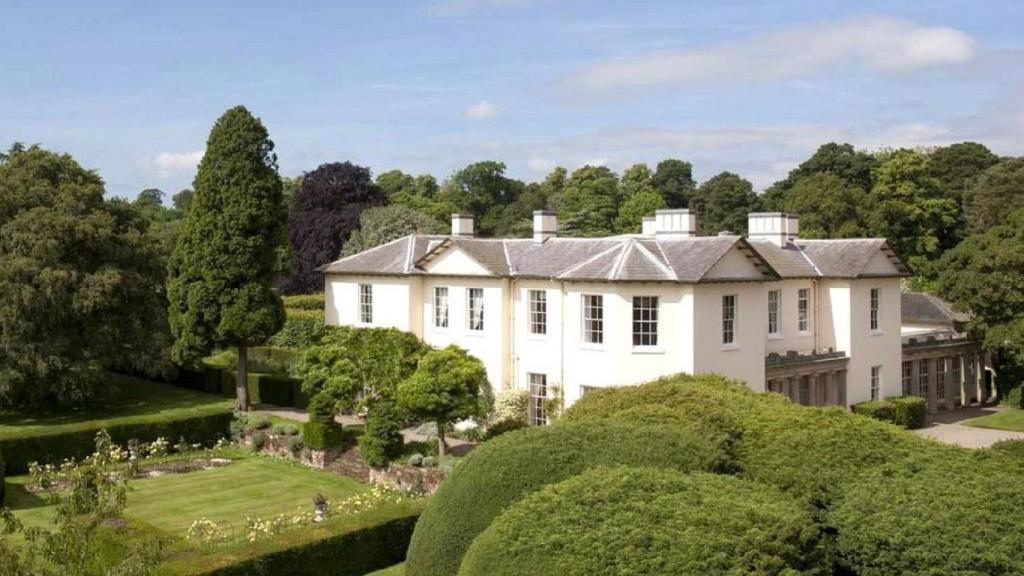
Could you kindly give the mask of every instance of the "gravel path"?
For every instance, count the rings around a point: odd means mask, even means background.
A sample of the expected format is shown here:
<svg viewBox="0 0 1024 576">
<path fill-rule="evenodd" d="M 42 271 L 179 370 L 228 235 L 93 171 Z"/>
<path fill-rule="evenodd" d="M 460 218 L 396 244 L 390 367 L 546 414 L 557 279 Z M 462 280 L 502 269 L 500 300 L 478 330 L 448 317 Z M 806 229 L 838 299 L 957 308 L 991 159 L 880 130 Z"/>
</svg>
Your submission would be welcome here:
<svg viewBox="0 0 1024 576">
<path fill-rule="evenodd" d="M 1018 432 L 971 427 L 959 423 L 969 419 L 992 414 L 999 411 L 999 407 L 970 407 L 967 408 L 935 415 L 933 423 L 928 427 L 913 431 L 918 435 L 945 443 L 956 445 L 967 448 L 986 448 L 1002 440 L 1011 440 L 1024 439 L 1024 432 Z"/>
</svg>

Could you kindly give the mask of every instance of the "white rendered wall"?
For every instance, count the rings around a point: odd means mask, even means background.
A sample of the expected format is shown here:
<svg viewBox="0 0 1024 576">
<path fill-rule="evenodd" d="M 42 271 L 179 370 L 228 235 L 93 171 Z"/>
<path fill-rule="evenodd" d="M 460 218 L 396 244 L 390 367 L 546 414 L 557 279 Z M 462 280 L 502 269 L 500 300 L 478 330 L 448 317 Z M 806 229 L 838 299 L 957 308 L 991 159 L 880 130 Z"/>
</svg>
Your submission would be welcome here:
<svg viewBox="0 0 1024 576">
<path fill-rule="evenodd" d="M 362 327 L 391 327 L 407 331 L 413 331 L 410 302 L 418 298 L 418 291 L 410 291 L 411 278 L 403 277 L 325 275 L 325 324 L 338 326 L 338 325 Z M 368 284 L 373 286 L 373 323 L 363 325 L 359 317 L 359 284 Z"/>
<path fill-rule="evenodd" d="M 816 309 L 815 280 L 787 280 L 765 284 L 765 292 L 763 304 L 764 310 L 764 332 L 766 340 L 766 353 L 775 353 L 784 354 L 789 351 L 797 351 L 803 354 L 812 352 L 815 348 L 815 321 L 820 313 Z M 780 290 L 780 334 L 771 336 L 768 331 L 768 293 L 772 290 Z M 798 312 L 798 297 L 799 289 L 807 289 L 809 297 L 808 307 L 809 311 L 807 331 L 803 332 L 799 331 Z"/>
<path fill-rule="evenodd" d="M 693 352 L 689 318 L 692 314 L 692 295 L 690 286 L 674 284 L 640 283 L 574 283 L 566 284 L 564 306 L 565 319 L 564 334 L 564 395 L 566 406 L 571 405 L 582 394 L 582 387 L 604 387 L 637 384 L 664 376 L 693 370 Z M 632 296 L 657 296 L 659 301 L 658 347 L 634 347 L 632 337 Z M 604 298 L 604 341 L 600 344 L 583 342 L 582 326 L 582 294 L 601 294 Z M 530 361 L 520 354 L 520 364 Z M 548 354 L 558 354 L 554 348 Z"/>
<path fill-rule="evenodd" d="M 694 312 L 694 372 L 715 372 L 731 378 L 744 380 L 751 389 L 762 392 L 765 388 L 765 358 L 767 294 L 766 284 L 762 282 L 698 284 L 694 286 L 693 308 Z M 737 295 L 737 306 L 734 344 L 722 344 L 722 296 L 730 294 Z"/>
<path fill-rule="evenodd" d="M 422 278 L 420 318 L 423 328 L 422 338 L 426 343 L 439 348 L 454 344 L 465 349 L 484 363 L 492 387 L 496 392 L 505 385 L 508 342 L 506 338 L 508 310 L 506 303 L 506 281 L 501 279 L 435 276 L 429 275 Z M 468 317 L 468 288 L 482 288 L 484 293 L 484 331 L 469 330 Z M 448 328 L 438 328 L 433 325 L 433 296 L 435 287 L 448 287 L 449 319 Z"/>
<path fill-rule="evenodd" d="M 563 339 L 565 332 L 563 326 L 566 321 L 562 295 L 563 283 L 544 280 L 522 280 L 514 283 L 511 316 L 514 323 L 511 363 L 514 376 L 514 387 L 528 391 L 528 373 L 545 374 L 548 388 L 561 387 L 564 391 L 562 354 L 565 343 Z M 529 290 L 541 290 L 545 292 L 547 300 L 547 319 L 546 334 L 531 334 L 529 326 L 529 305 L 528 294 Z"/>
<path fill-rule="evenodd" d="M 848 353 L 850 357 L 847 378 L 847 400 L 851 404 L 870 400 L 870 386 L 871 366 L 877 365 L 882 367 L 882 386 L 881 397 L 899 396 L 901 392 L 901 368 L 902 354 L 900 321 L 901 313 L 900 280 L 896 278 L 879 278 L 875 279 L 858 279 L 850 282 L 851 305 L 850 324 L 851 341 Z M 870 288 L 880 289 L 879 310 L 879 329 L 875 331 L 870 330 Z"/>
</svg>

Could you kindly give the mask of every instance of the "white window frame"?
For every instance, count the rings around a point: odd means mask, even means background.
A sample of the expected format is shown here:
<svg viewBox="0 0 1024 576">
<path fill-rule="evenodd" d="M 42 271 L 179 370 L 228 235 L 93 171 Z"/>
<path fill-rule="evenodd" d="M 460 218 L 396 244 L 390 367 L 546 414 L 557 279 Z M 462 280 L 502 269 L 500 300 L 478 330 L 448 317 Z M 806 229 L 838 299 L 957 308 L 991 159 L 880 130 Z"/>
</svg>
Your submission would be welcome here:
<svg viewBox="0 0 1024 576">
<path fill-rule="evenodd" d="M 930 384 L 930 375 L 931 363 L 930 359 L 923 359 L 919 361 L 918 370 L 917 395 L 927 398 Z"/>
<path fill-rule="evenodd" d="M 731 348 L 737 347 L 736 341 L 738 310 L 738 296 L 735 294 L 722 295 L 721 304 L 721 320 L 722 318 L 721 342 L 724 347 Z"/>
<path fill-rule="evenodd" d="M 373 324 L 373 285 L 360 283 L 358 286 L 358 302 L 359 324 Z"/>
<path fill-rule="evenodd" d="M 527 380 L 529 388 L 529 420 L 531 425 L 536 426 L 548 425 L 549 421 L 546 412 L 545 403 L 548 397 L 546 374 L 536 373 L 527 373 Z"/>
<path fill-rule="evenodd" d="M 633 296 L 632 303 L 632 342 L 634 348 L 658 348 L 659 308 L 660 301 L 658 296 Z"/>
<path fill-rule="evenodd" d="M 768 291 L 768 336 L 777 338 L 782 336 L 781 321 L 782 295 L 782 291 L 778 289 Z"/>
<path fill-rule="evenodd" d="M 434 287 L 432 307 L 433 311 L 433 327 L 437 329 L 448 329 L 449 325 L 449 287 L 443 286 Z"/>
<path fill-rule="evenodd" d="M 799 288 L 797 296 L 797 309 L 798 331 L 801 335 L 809 333 L 810 325 L 810 288 Z"/>
<path fill-rule="evenodd" d="M 936 358 L 936 401 L 945 401 L 945 388 L 948 366 L 948 362 L 946 357 Z"/>
<path fill-rule="evenodd" d="M 484 288 L 471 288 L 466 289 L 467 301 L 466 300 L 467 319 L 467 330 L 474 332 L 480 332 L 485 329 Z"/>
<path fill-rule="evenodd" d="M 871 288 L 869 295 L 869 304 L 870 308 L 869 317 L 869 328 L 872 333 L 880 333 L 880 320 L 879 316 L 880 300 L 880 288 Z"/>
<path fill-rule="evenodd" d="M 901 388 L 901 392 L 903 396 L 909 396 L 913 395 L 913 361 L 902 361 Z"/>
<path fill-rule="evenodd" d="M 603 295 L 599 294 L 581 294 L 581 323 L 582 339 L 583 343 L 590 345 L 603 345 L 604 341 L 603 335 L 604 317 Z"/>
<path fill-rule="evenodd" d="M 545 336 L 547 333 L 547 292 L 544 290 L 528 290 L 527 294 L 529 334 L 537 336 Z"/>
<path fill-rule="evenodd" d="M 882 368 L 879 364 L 871 367 L 870 380 L 870 392 L 872 401 L 876 401 L 881 399 L 881 393 L 882 379 L 881 372 Z"/>
</svg>

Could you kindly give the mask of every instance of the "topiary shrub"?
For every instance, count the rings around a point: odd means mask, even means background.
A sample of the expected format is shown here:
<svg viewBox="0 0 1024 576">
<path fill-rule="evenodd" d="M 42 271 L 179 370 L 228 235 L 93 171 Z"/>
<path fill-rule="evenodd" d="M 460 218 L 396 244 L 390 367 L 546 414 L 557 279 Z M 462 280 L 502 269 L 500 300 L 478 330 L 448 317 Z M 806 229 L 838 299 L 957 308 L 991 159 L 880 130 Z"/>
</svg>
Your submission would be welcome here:
<svg viewBox="0 0 1024 576">
<path fill-rule="evenodd" d="M 818 528 L 804 507 L 776 489 L 729 476 L 702 473 L 686 474 L 673 470 L 642 468 L 597 468 L 539 490 L 514 503 L 474 540 L 462 563 L 459 576 L 540 576 L 544 575 L 585 576 L 604 574 L 703 576 L 748 574 L 792 576 L 829 573 L 830 567 L 820 545 Z"/>
<path fill-rule="evenodd" d="M 389 463 L 402 455 L 403 447 L 403 438 L 401 432 L 401 423 L 394 408 L 388 401 L 379 400 L 372 405 L 367 415 L 364 431 L 358 441 L 360 452 L 364 461 L 370 466 L 376 468 L 386 467 Z"/>
<path fill-rule="evenodd" d="M 894 408 L 892 403 L 888 400 L 875 400 L 852 405 L 851 410 L 857 414 L 873 418 L 877 420 L 889 422 L 894 422 Z"/>
<path fill-rule="evenodd" d="M 1020 480 L 1024 471 L 1024 461 L 1009 458 L 998 451 L 970 451 L 956 448 L 934 446 L 929 450 L 899 462 L 891 462 L 866 471 L 857 482 L 848 487 L 828 516 L 828 524 L 836 533 L 836 548 L 840 565 L 845 572 L 866 576 L 883 576 L 903 574 L 970 576 L 992 575 L 1003 576 L 1024 574 L 1024 522 L 1021 515 L 1021 504 L 1024 500 L 1024 485 Z"/>
<path fill-rule="evenodd" d="M 670 468 L 682 471 L 716 471 L 723 468 L 728 460 L 723 447 L 691 431 L 671 427 L 615 422 L 587 421 L 583 422 L 564 422 L 546 427 L 535 427 L 508 433 L 481 445 L 468 454 L 442 485 L 428 504 L 419 522 L 409 549 L 406 570 L 407 576 L 443 576 L 456 574 L 465 552 L 474 538 L 482 532 L 501 511 L 527 494 L 596 466 L 649 466 Z"/>
<path fill-rule="evenodd" d="M 345 433 L 342 426 L 334 420 L 334 404 L 330 398 L 322 394 L 314 397 L 309 403 L 309 421 L 303 425 L 303 437 L 305 446 L 314 450 L 322 450 L 341 447 L 345 438 Z"/>
<path fill-rule="evenodd" d="M 290 311 L 295 310 L 313 310 L 322 312 L 325 308 L 325 297 L 322 293 L 320 294 L 294 295 L 282 297 L 283 304 L 286 310 Z"/>
</svg>

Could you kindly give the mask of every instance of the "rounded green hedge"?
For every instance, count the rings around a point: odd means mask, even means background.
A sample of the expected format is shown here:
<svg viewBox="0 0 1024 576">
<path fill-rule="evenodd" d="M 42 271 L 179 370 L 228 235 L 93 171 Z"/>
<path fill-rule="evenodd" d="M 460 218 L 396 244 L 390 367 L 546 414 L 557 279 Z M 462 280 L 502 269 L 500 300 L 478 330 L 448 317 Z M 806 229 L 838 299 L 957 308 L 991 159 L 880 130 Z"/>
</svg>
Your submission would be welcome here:
<svg viewBox="0 0 1024 576">
<path fill-rule="evenodd" d="M 476 448 L 456 468 L 428 504 L 417 525 L 408 553 L 406 569 L 407 576 L 441 576 L 457 574 L 463 555 L 471 543 L 503 509 L 527 494 L 596 466 L 649 466 L 670 468 L 682 471 L 716 471 L 727 467 L 728 459 L 725 448 L 691 431 L 675 429 L 671 426 L 630 424 L 619 422 L 588 421 L 559 423 L 552 426 L 532 428 L 507 433 Z"/>
<path fill-rule="evenodd" d="M 1024 464 L 1009 453 L 938 447 L 905 460 L 877 467 L 862 475 L 837 502 L 828 516 L 828 522 L 836 534 L 836 548 L 841 565 L 847 570 L 860 576 L 887 576 L 897 574 L 960 576 L 1004 576 L 1024 574 Z"/>
<path fill-rule="evenodd" d="M 537 491 L 511 506 L 474 540 L 462 563 L 459 576 L 591 576 L 629 574 L 635 576 L 705 576 L 747 574 L 792 576 L 829 573 L 830 566 L 819 542 L 820 532 L 805 507 L 776 489 L 730 476 L 700 473 L 687 475 L 673 470 L 641 468 L 595 469 Z"/>
<path fill-rule="evenodd" d="M 903 458 L 917 451 L 930 449 L 931 444 L 892 425 L 852 414 L 840 408 L 812 408 L 795 405 L 777 394 L 758 394 L 738 383 L 713 375 L 680 375 L 642 385 L 607 389 L 586 395 L 565 413 L 568 420 L 630 419 L 641 411 L 676 411 L 681 419 L 690 420 L 696 429 L 717 430 L 726 435 L 740 475 L 776 486 L 823 508 L 865 469 Z"/>
</svg>

